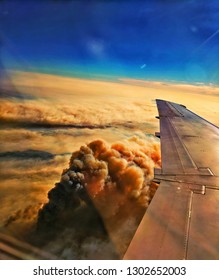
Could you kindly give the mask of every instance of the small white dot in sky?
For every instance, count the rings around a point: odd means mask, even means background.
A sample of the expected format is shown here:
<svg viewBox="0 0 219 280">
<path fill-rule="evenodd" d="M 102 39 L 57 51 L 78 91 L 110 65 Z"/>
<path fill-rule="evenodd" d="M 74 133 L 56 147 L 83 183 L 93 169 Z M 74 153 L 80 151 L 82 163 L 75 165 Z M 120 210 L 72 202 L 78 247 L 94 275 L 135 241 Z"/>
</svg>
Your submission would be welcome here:
<svg viewBox="0 0 219 280">
<path fill-rule="evenodd" d="M 143 69 L 148 65 L 144 64 L 139 67 L 142 69 Z"/>
</svg>

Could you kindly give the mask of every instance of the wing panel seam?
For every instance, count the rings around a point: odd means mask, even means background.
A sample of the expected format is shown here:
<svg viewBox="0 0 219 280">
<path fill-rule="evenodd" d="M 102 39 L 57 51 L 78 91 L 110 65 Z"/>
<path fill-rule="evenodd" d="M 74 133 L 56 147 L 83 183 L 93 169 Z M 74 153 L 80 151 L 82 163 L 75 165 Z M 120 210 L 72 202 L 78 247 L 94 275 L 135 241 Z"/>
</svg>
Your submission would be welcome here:
<svg viewBox="0 0 219 280">
<path fill-rule="evenodd" d="M 189 234 L 191 222 L 192 207 L 193 197 L 193 192 L 191 191 L 190 197 L 188 205 L 188 210 L 187 219 L 185 235 L 184 252 L 183 260 L 187 259 L 188 247 L 189 238 Z"/>
</svg>

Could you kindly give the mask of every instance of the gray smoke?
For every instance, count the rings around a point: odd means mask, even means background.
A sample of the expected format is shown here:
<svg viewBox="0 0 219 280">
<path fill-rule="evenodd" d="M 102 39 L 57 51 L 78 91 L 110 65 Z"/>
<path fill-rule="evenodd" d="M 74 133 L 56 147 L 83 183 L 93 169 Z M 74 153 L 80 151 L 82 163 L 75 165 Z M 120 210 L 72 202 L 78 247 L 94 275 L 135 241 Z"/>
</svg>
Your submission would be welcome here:
<svg viewBox="0 0 219 280">
<path fill-rule="evenodd" d="M 123 143 L 117 143 L 110 146 L 105 142 L 101 140 L 97 140 L 81 147 L 79 151 L 74 152 L 70 160 L 69 167 L 63 171 L 60 182 L 56 183 L 54 188 L 49 191 L 48 196 L 48 201 L 39 212 L 38 217 L 37 227 L 39 235 L 44 235 L 43 240 L 50 243 L 41 245 L 56 254 L 61 258 L 91 258 L 92 250 L 96 252 L 92 257 L 96 259 L 113 258 L 121 258 L 123 255 L 142 217 L 156 190 L 157 185 L 151 182 L 153 175 L 153 168 L 160 165 L 159 144 L 150 139 L 147 141 L 134 137 Z M 69 236 L 72 241 L 71 246 L 65 244 L 65 240 L 69 240 Z M 60 235 L 66 237 L 60 238 Z"/>
</svg>

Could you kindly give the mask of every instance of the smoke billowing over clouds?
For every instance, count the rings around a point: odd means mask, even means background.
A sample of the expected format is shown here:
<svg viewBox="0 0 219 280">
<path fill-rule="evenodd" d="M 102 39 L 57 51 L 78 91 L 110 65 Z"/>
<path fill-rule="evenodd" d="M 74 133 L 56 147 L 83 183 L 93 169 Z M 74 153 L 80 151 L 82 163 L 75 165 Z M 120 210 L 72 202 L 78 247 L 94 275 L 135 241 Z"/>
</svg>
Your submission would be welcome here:
<svg viewBox="0 0 219 280">
<path fill-rule="evenodd" d="M 49 200 L 39 212 L 38 223 L 38 228 L 40 232 L 54 231 L 59 223 L 65 225 L 61 233 L 65 235 L 68 233 L 74 235 L 74 239 L 77 244 L 77 237 L 68 228 L 69 224 L 73 226 L 75 232 L 85 227 L 84 232 L 88 233 L 86 238 L 79 242 L 81 251 L 79 254 L 72 244 L 72 253 L 68 247 L 68 257 L 76 255 L 82 257 L 85 253 L 84 248 L 92 248 L 92 242 L 86 245 L 88 236 L 93 241 L 97 250 L 95 258 L 114 258 L 113 254 L 122 257 L 142 217 L 156 190 L 157 185 L 151 182 L 153 175 L 153 168 L 160 165 L 160 160 L 159 143 L 149 138 L 144 140 L 134 137 L 126 141 L 110 145 L 102 140 L 96 140 L 91 142 L 87 145 L 82 146 L 79 151 L 73 153 L 69 164 L 69 168 L 64 170 L 59 183 L 56 183 L 55 187 L 49 191 L 48 196 Z M 112 242 L 114 250 L 107 251 L 104 256 L 103 251 L 98 248 L 98 244 L 101 246 L 106 243 Z M 65 248 L 60 249 L 64 244 L 61 245 L 57 240 L 52 242 L 50 236 L 50 243 L 58 245 L 58 252 L 51 251 L 57 255 L 60 250 L 65 252 Z M 83 212 L 81 223 L 82 225 L 78 224 L 77 213 L 80 216 Z M 85 226 L 83 223 L 84 218 L 87 222 Z M 47 250 L 51 249 L 53 245 L 49 248 L 47 244 Z M 102 252 L 100 257 L 97 252 Z M 98 235 L 102 232 L 102 234 L 98 239 Z M 110 240 L 105 240 L 107 236 Z M 89 223 L 92 219 L 93 223 Z M 72 221 L 76 219 L 75 223 Z M 107 235 L 103 234 L 105 231 Z"/>
</svg>

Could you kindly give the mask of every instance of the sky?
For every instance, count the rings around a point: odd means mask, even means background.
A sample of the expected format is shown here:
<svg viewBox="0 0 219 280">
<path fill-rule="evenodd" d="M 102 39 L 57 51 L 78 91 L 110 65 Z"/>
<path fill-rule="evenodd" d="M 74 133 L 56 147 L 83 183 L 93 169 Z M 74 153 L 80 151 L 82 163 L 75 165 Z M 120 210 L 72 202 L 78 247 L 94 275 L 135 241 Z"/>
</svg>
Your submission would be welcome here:
<svg viewBox="0 0 219 280">
<path fill-rule="evenodd" d="M 218 84 L 219 70 L 219 2 L 215 0 L 184 0 L 178 1 L 170 0 L 164 1 L 160 0 L 148 1 L 132 0 L 120 1 L 112 0 L 54 1 L 50 0 L 38 1 L 12 1 L 2 0 L 0 4 L 0 19 L 1 67 L 8 69 L 17 69 L 25 71 L 33 71 L 59 74 L 69 76 L 100 78 L 128 77 L 148 80 L 171 81 L 178 81 L 186 83 L 208 83 Z"/>
</svg>

